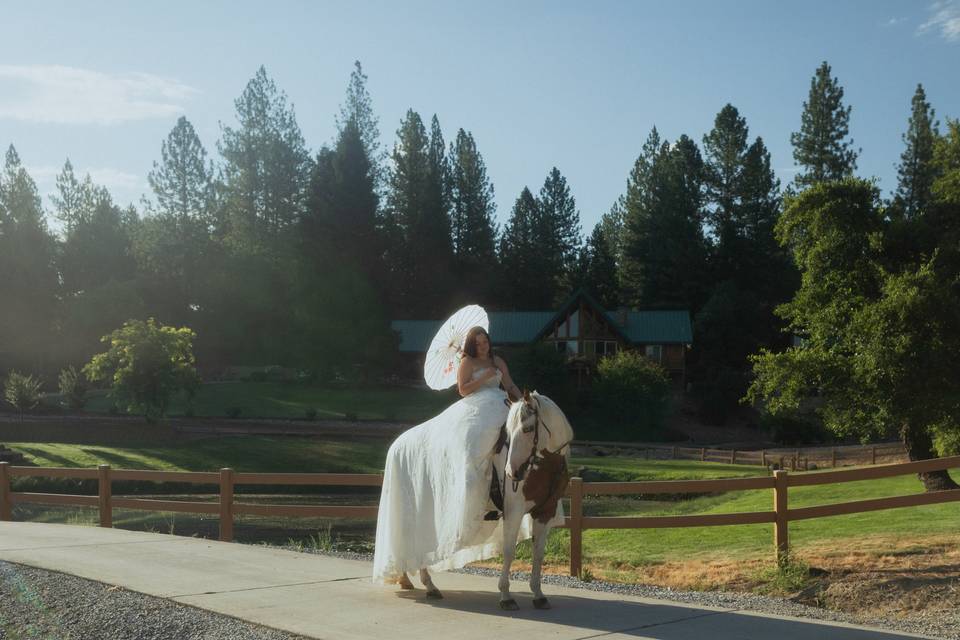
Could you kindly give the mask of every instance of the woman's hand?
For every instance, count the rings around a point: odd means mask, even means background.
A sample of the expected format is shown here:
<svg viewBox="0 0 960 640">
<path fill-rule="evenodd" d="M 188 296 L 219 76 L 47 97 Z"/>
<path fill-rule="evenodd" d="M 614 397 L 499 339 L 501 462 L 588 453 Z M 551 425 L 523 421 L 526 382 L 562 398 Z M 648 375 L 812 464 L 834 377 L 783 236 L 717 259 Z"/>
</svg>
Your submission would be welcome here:
<svg viewBox="0 0 960 640">
<path fill-rule="evenodd" d="M 492 366 L 488 368 L 488 369 L 484 379 L 488 380 L 501 374 L 500 370 L 496 366 Z"/>
</svg>

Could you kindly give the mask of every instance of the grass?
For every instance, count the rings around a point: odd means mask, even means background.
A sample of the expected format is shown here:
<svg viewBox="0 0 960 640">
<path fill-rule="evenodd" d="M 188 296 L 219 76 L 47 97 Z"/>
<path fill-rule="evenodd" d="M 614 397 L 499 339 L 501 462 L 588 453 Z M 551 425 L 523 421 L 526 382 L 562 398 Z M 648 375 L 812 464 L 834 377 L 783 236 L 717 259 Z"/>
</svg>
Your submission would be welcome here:
<svg viewBox="0 0 960 640">
<path fill-rule="evenodd" d="M 89 467 L 107 463 L 117 468 L 208 471 L 227 466 L 243 471 L 275 471 L 378 473 L 383 468 L 386 442 L 350 442 L 308 438 L 227 437 L 202 439 L 170 446 L 145 445 L 103 446 L 61 444 L 10 443 L 11 448 L 22 453 L 37 465 Z M 772 528 L 770 524 L 635 530 L 589 530 L 584 533 L 584 561 L 598 577 L 626 579 L 642 570 L 671 563 L 748 562 L 773 559 Z M 881 539 L 878 549 L 903 545 L 919 536 L 950 536 L 960 529 L 960 510 L 955 502 L 799 521 L 789 524 L 791 550 L 795 555 L 816 548 L 821 555 L 833 547 L 841 554 Z M 757 490 L 662 500 L 644 500 L 630 496 L 587 497 L 583 506 L 587 515 L 666 515 L 768 511 L 772 508 L 772 490 Z M 613 480 L 703 479 L 757 475 L 763 471 L 755 467 L 684 461 L 658 461 L 616 457 L 598 458 L 576 457 L 572 468 L 586 467 Z M 261 521 L 245 518 L 238 532 L 248 526 L 248 533 L 237 538 L 255 541 L 258 532 L 271 532 L 263 537 L 285 542 L 295 530 L 305 545 L 320 548 L 347 537 L 369 542 L 373 531 L 372 521 L 334 522 L 332 533 L 326 521 Z M 841 484 L 791 488 L 789 495 L 791 508 L 917 493 L 923 489 L 914 475 Z M 190 521 L 188 514 L 156 515 L 133 512 L 116 520 L 119 526 L 148 526 L 164 532 L 172 528 L 180 533 L 216 531 L 216 518 L 205 517 Z M 547 559 L 559 567 L 568 561 L 569 535 L 566 530 L 554 530 L 547 546 Z M 302 497 L 288 496 L 287 500 L 320 501 L 317 496 Z M 38 506 L 29 517 L 40 519 L 44 510 Z M 519 559 L 529 558 L 529 550 L 521 547 Z M 341 500 L 356 500 L 354 496 L 341 495 Z M 365 499 L 375 501 L 377 496 L 368 494 Z"/>
<path fill-rule="evenodd" d="M 408 422 L 419 422 L 435 415 L 455 401 L 455 391 L 439 392 L 417 388 L 386 387 L 363 389 L 327 388 L 301 383 L 255 382 L 204 383 L 192 401 L 192 414 L 196 416 L 228 417 L 228 410 L 239 409 L 238 417 L 253 418 L 305 418 L 309 410 L 315 410 L 317 419 L 335 419 L 356 418 L 366 420 L 384 420 Z M 85 408 L 89 411 L 108 412 L 113 402 L 105 391 L 91 393 Z M 181 416 L 187 413 L 189 402 L 184 394 L 173 399 L 168 415 Z M 45 398 L 48 404 L 59 404 L 59 395 L 51 394 Z"/>
</svg>

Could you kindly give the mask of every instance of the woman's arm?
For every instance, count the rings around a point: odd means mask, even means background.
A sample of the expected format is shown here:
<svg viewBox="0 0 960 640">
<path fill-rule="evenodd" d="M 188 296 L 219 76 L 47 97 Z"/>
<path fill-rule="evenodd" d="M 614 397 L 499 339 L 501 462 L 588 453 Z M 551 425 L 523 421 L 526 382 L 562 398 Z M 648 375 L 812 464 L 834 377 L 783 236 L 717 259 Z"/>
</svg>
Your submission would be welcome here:
<svg viewBox="0 0 960 640">
<path fill-rule="evenodd" d="M 502 379 L 501 383 L 511 399 L 512 400 L 516 401 L 522 398 L 522 393 L 513 381 L 510 375 L 509 370 L 504 360 L 497 355 L 494 359 L 495 364 L 502 374 Z"/>
<path fill-rule="evenodd" d="M 488 379 L 496 375 L 497 367 L 490 367 L 486 375 L 482 376 L 476 380 L 471 380 L 474 369 L 474 364 L 470 358 L 464 357 L 461 361 L 458 371 L 457 379 L 458 381 L 458 391 L 462 397 L 465 397 L 479 388 L 483 386 Z"/>
</svg>

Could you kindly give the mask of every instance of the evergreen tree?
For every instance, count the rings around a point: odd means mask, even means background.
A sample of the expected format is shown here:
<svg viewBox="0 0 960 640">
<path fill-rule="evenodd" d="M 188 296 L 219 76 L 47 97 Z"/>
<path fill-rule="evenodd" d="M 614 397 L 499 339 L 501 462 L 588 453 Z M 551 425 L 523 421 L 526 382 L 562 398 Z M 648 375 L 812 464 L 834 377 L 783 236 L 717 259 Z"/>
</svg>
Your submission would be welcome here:
<svg viewBox="0 0 960 640">
<path fill-rule="evenodd" d="M 626 200 L 623 282 L 628 301 L 635 305 L 675 307 L 697 309 L 707 294 L 706 244 L 702 229 L 703 215 L 703 160 L 695 143 L 684 135 L 673 145 L 662 141 L 654 128 L 628 181 Z"/>
<path fill-rule="evenodd" d="M 624 225 L 626 205 L 626 198 L 622 194 L 611 207 L 609 211 L 602 216 L 600 223 L 603 228 L 603 235 L 611 250 L 619 270 L 623 264 L 623 247 Z"/>
<path fill-rule="evenodd" d="M 39 373 L 51 356 L 59 288 L 55 262 L 56 241 L 48 229 L 36 185 L 23 166 L 15 148 L 11 145 L 6 153 L 3 171 L 0 175 L 0 286 L 0 299 L 3 310 L 0 314 L 0 356 L 3 360 L 3 367 L 28 369 Z"/>
<path fill-rule="evenodd" d="M 235 103 L 239 128 L 222 126 L 222 140 L 217 145 L 223 158 L 223 228 L 221 232 L 231 246 L 254 252 L 275 250 L 278 246 L 280 233 L 296 220 L 302 212 L 309 173 L 310 159 L 292 107 L 287 105 L 286 95 L 280 91 L 261 65 Z"/>
<path fill-rule="evenodd" d="M 899 183 L 895 198 L 897 205 L 906 217 L 910 218 L 925 211 L 932 196 L 932 187 L 936 174 L 933 162 L 934 146 L 938 133 L 938 124 L 935 120 L 935 113 L 928 102 L 922 85 L 918 85 L 912 100 L 912 107 L 907 130 L 903 135 L 903 140 L 906 147 L 902 153 L 898 173 Z"/>
<path fill-rule="evenodd" d="M 68 157 L 61 172 L 56 179 L 57 194 L 50 197 L 55 207 L 54 215 L 64 226 L 64 233 L 68 236 L 76 226 L 87 219 L 95 206 L 94 197 L 94 188 L 89 173 L 82 182 L 76 177 L 72 164 Z"/>
<path fill-rule="evenodd" d="M 383 174 L 386 158 L 386 151 L 381 149 L 379 125 L 379 120 L 374 113 L 371 99 L 367 86 L 368 77 L 364 74 L 360 60 L 354 62 L 354 69 L 351 73 L 344 102 L 341 106 L 337 121 L 338 132 L 340 135 L 351 121 L 359 133 L 367 159 L 371 166 L 370 170 L 378 195 L 385 178 Z"/>
<path fill-rule="evenodd" d="M 587 258 L 585 279 L 583 286 L 607 309 L 613 309 L 620 306 L 619 285 L 619 275 L 614 251 L 606 235 L 604 226 L 601 222 L 596 225 L 585 245 L 583 251 Z"/>
<path fill-rule="evenodd" d="M 547 176 L 538 198 L 538 217 L 535 230 L 538 249 L 544 262 L 544 286 L 551 286 L 554 304 L 559 304 L 571 293 L 562 286 L 567 279 L 569 271 L 574 267 L 580 246 L 580 219 L 575 200 L 572 196 L 566 180 L 555 166 Z"/>
<path fill-rule="evenodd" d="M 487 175 L 485 165 L 472 135 L 460 129 L 457 134 L 456 141 L 450 145 L 450 188 L 452 233 L 460 284 L 464 297 L 463 301 L 472 300 L 488 304 L 494 301 L 494 281 L 489 271 L 495 266 L 497 229 L 494 221 L 495 207 L 493 186 Z"/>
<path fill-rule="evenodd" d="M 161 163 L 153 162 L 153 168 L 148 174 L 148 181 L 155 195 L 159 212 L 182 221 L 192 219 L 208 224 L 214 222 L 210 219 L 213 203 L 213 165 L 207 158 L 207 153 L 190 122 L 181 116 L 161 147 Z"/>
<path fill-rule="evenodd" d="M 794 147 L 794 160 L 802 169 L 795 177 L 795 184 L 800 189 L 825 181 L 834 181 L 853 175 L 859 150 L 854 150 L 853 141 L 847 139 L 849 131 L 849 119 L 852 107 L 843 107 L 844 92 L 837 78 L 831 78 L 831 67 L 825 60 L 816 71 L 811 83 L 808 99 L 803 105 L 800 131 L 791 134 L 791 143 Z"/>
<path fill-rule="evenodd" d="M 453 285 L 452 271 L 453 259 L 449 217 L 439 196 L 442 192 L 437 183 L 439 172 L 436 155 L 431 162 L 431 142 L 420 116 L 410 109 L 397 132 L 397 141 L 392 155 L 393 163 L 390 179 L 386 217 L 389 249 L 388 262 L 394 311 L 399 317 L 435 318 L 448 312 Z"/>
<path fill-rule="evenodd" d="M 500 280 L 502 288 L 500 299 L 506 308 L 516 310 L 542 310 L 551 309 L 553 304 L 552 288 L 544 287 L 545 281 L 551 276 L 545 267 L 548 263 L 543 259 L 538 242 L 537 233 L 540 222 L 539 202 L 533 195 L 529 188 L 525 187 L 515 202 L 511 215 L 501 235 L 499 243 L 499 254 L 502 273 Z"/>
<path fill-rule="evenodd" d="M 161 146 L 161 161 L 155 163 L 147 178 L 156 199 L 156 207 L 151 207 L 153 215 L 146 217 L 139 226 L 134 239 L 134 251 L 142 274 L 144 295 L 150 315 L 171 324 L 200 328 L 206 325 L 211 271 L 223 267 L 216 262 L 217 255 L 212 244 L 211 231 L 215 223 L 215 201 L 213 168 L 206 151 L 189 121 L 181 116 Z M 197 347 L 203 352 L 206 344 L 202 339 Z M 209 333 L 202 330 L 204 338 Z"/>
<path fill-rule="evenodd" d="M 707 219 L 713 238 L 713 273 L 716 283 L 734 277 L 741 254 L 743 233 L 742 206 L 742 186 L 745 156 L 747 151 L 748 127 L 736 108 L 728 103 L 716 116 L 713 129 L 703 138 L 705 162 L 705 193 L 709 208 Z"/>
</svg>

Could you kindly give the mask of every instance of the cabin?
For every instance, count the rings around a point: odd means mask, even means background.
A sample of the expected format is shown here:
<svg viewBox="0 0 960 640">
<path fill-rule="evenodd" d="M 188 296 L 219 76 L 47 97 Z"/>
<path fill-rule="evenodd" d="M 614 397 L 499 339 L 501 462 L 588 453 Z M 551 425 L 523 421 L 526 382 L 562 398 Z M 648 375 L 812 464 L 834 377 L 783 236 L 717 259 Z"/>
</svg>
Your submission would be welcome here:
<svg viewBox="0 0 960 640">
<path fill-rule="evenodd" d="M 683 389 L 686 383 L 686 355 L 692 343 L 692 329 L 689 311 L 683 310 L 639 310 L 622 308 L 613 310 L 605 310 L 586 291 L 580 290 L 572 295 L 559 309 L 547 311 L 494 311 L 488 313 L 490 338 L 496 348 L 518 348 L 540 341 L 567 355 L 571 374 L 576 376 L 579 388 L 588 388 L 593 369 L 600 358 L 624 349 L 637 350 L 664 367 L 677 387 Z M 422 372 L 423 359 L 431 340 L 444 322 L 440 320 L 412 320 L 394 321 L 391 326 L 400 336 L 399 352 L 402 358 L 410 363 L 412 371 L 418 364 Z"/>
</svg>

